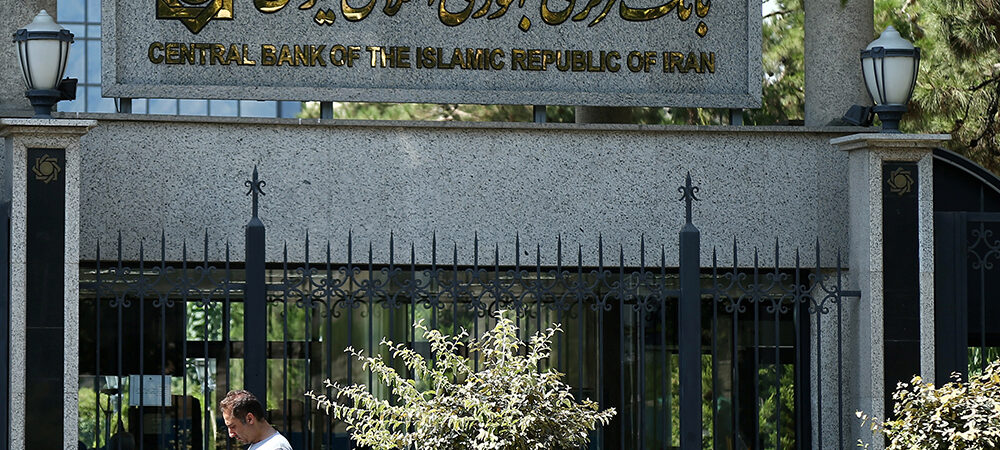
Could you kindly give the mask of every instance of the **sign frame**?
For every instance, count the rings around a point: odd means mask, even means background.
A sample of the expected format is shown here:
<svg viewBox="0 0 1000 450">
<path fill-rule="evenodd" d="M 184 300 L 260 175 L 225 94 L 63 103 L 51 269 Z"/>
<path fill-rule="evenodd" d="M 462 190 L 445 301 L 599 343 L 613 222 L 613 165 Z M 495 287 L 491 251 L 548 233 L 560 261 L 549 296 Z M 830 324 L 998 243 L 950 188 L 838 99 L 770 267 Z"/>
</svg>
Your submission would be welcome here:
<svg viewBox="0 0 1000 450">
<path fill-rule="evenodd" d="M 203 70 L 196 65 L 167 66 L 162 63 L 168 56 L 166 46 L 173 44 L 190 46 L 190 53 L 194 53 L 195 42 L 205 41 L 216 42 L 239 55 L 241 48 L 243 61 L 262 65 L 263 43 L 257 53 L 253 34 L 242 33 L 229 39 L 202 37 L 235 17 L 256 14 L 262 17 L 253 19 L 259 21 L 280 16 L 277 14 L 256 13 L 249 1 L 213 0 L 206 1 L 244 10 L 229 13 L 230 20 L 223 18 L 194 25 L 191 18 L 174 17 L 169 23 L 181 34 L 148 36 L 144 41 L 136 37 L 139 24 L 116 20 L 126 16 L 134 20 L 134 11 L 144 4 L 146 10 L 154 10 L 151 3 L 176 3 L 195 0 L 145 0 L 142 4 L 123 0 L 105 0 L 102 4 L 102 96 L 114 98 L 155 98 L 322 101 L 344 102 L 349 101 L 411 103 L 520 104 L 596 106 L 654 106 L 733 108 L 758 108 L 761 104 L 762 78 L 761 49 L 761 8 L 759 0 L 745 0 L 745 17 L 736 17 L 738 29 L 712 29 L 708 32 L 723 35 L 729 45 L 721 47 L 718 59 L 715 52 L 711 53 L 711 73 L 701 70 L 698 75 L 703 81 L 708 76 L 719 76 L 712 89 L 701 90 L 700 82 L 691 82 L 693 89 L 671 91 L 659 88 L 676 83 L 636 82 L 643 88 L 635 88 L 629 78 L 619 75 L 626 72 L 626 60 L 631 70 L 632 53 L 652 53 L 653 72 L 660 70 L 667 75 L 668 60 L 675 59 L 681 63 L 672 65 L 671 71 L 699 57 L 695 51 L 668 52 L 659 48 L 654 51 L 640 52 L 636 45 L 622 47 L 620 52 L 611 49 L 606 58 L 599 58 L 597 48 L 589 49 L 587 64 L 590 72 L 591 58 L 602 61 L 600 65 L 617 63 L 620 67 L 613 82 L 595 81 L 589 85 L 576 81 L 592 75 L 549 70 L 540 83 L 517 81 L 505 85 L 502 79 L 506 74 L 495 70 L 483 75 L 460 70 L 439 71 L 426 86 L 384 85 L 362 85 L 338 84 L 337 76 L 330 76 L 332 83 L 312 82 L 287 85 L 274 85 L 268 76 L 244 77 L 233 75 L 242 70 L 258 70 L 264 67 L 241 68 L 227 72 L 214 72 L 214 76 L 205 76 L 193 82 L 169 75 L 183 68 L 190 71 Z M 485 87 L 465 86 L 445 81 L 433 82 L 438 75 L 460 80 L 467 74 L 472 76 L 489 77 Z M 735 55 L 730 59 L 741 59 L 738 68 L 727 67 L 725 75 L 716 74 L 715 67 L 731 63 L 723 59 Z M 360 24 L 339 20 L 327 29 L 332 34 Z M 498 44 L 494 48 L 511 48 L 510 52 L 503 52 L 507 68 L 512 69 L 516 66 L 511 62 L 515 49 Z M 361 44 L 358 60 L 367 64 L 371 50 Z M 502 30 L 514 40 L 521 39 L 520 31 L 507 27 Z M 668 4 L 695 6 L 696 0 L 668 0 Z M 422 7 L 422 0 L 404 0 L 403 7 Z M 694 35 L 692 23 L 684 23 L 688 40 Z M 545 24 L 535 24 L 532 31 L 549 32 Z M 709 54 L 702 51 L 700 57 L 702 70 Z M 155 25 L 162 26 L 167 20 L 157 15 Z M 548 81 L 562 75 L 566 81 L 555 81 L 555 88 Z M 661 18 L 659 24 L 673 25 L 679 20 L 667 21 Z M 644 0 L 618 0 L 623 12 L 626 1 L 635 2 Z M 295 9 L 295 3 L 285 6 L 284 14 Z M 610 86 L 626 86 L 624 90 L 605 89 Z M 263 4 L 282 0 L 254 0 Z M 744 2 L 737 2 L 735 9 L 743 9 Z M 148 56 L 149 61 L 142 61 L 138 53 Z M 418 45 L 411 48 L 419 53 L 422 48 Z M 233 66 L 239 65 L 239 60 L 234 56 Z M 371 56 L 371 64 L 375 68 L 376 58 Z M 615 0 L 606 0 L 609 9 Z M 226 12 L 216 12 L 216 17 L 224 16 Z M 567 49 L 565 56 L 568 65 L 570 57 Z M 605 42 L 603 35 L 594 41 Z M 591 28 L 572 24 L 587 31 Z M 511 16 L 520 15 L 521 11 L 514 11 Z M 616 59 L 612 59 L 612 52 L 618 54 Z M 197 27 L 199 33 L 189 33 Z M 206 65 L 203 50 L 202 65 Z M 693 76 L 685 71 L 688 80 Z M 150 12 L 144 12 L 148 21 Z M 445 31 L 454 32 L 454 26 Z M 445 55 L 451 49 L 445 46 Z M 521 22 L 529 18 L 525 14 Z M 456 43 L 456 51 L 462 46 Z M 438 0 L 442 6 L 445 0 Z"/>
</svg>

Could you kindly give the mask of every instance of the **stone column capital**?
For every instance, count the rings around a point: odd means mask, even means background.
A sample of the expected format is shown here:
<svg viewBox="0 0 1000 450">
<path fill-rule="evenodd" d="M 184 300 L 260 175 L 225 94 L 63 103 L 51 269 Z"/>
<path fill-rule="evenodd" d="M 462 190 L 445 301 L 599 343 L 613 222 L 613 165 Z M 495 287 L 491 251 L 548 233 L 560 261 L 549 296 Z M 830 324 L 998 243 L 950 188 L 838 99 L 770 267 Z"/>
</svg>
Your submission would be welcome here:
<svg viewBox="0 0 1000 450">
<path fill-rule="evenodd" d="M 905 153 L 907 151 L 929 151 L 952 139 L 949 134 L 908 134 L 886 133 L 859 133 L 831 139 L 830 144 L 844 151 L 854 151 L 861 150 L 895 152 Z"/>
<path fill-rule="evenodd" d="M 97 124 L 97 120 L 66 119 L 2 118 L 0 122 L 0 137 L 27 138 L 33 141 L 41 141 L 41 144 L 30 144 L 44 146 L 47 141 L 52 143 L 47 146 L 65 147 L 63 140 L 65 138 L 77 139 L 85 134 Z"/>
</svg>

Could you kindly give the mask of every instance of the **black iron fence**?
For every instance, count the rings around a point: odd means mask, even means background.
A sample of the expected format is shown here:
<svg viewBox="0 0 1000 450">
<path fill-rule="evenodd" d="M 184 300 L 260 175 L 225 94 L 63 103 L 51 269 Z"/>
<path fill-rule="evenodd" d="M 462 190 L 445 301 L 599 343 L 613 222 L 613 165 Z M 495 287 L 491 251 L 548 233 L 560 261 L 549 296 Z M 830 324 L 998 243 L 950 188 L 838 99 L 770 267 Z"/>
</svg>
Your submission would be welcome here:
<svg viewBox="0 0 1000 450">
<path fill-rule="evenodd" d="M 494 325 L 493 313 L 502 309 L 515 317 L 523 338 L 558 322 L 565 331 L 556 337 L 549 364 L 563 372 L 578 397 L 588 397 L 620 411 L 611 424 L 593 435 L 592 448 L 613 449 L 713 448 L 742 449 L 845 448 L 841 391 L 824 392 L 821 377 L 841 376 L 841 304 L 859 293 L 843 290 L 841 267 L 822 268 L 819 246 L 783 265 L 775 243 L 773 268 L 760 267 L 756 249 L 749 258 L 740 255 L 734 241 L 729 267 L 701 267 L 698 231 L 691 222 L 691 203 L 697 191 L 689 181 L 681 190 L 687 203 L 687 222 L 680 234 L 680 267 L 669 267 L 664 249 L 648 251 L 641 242 L 641 263 L 627 268 L 622 252 L 608 258 L 601 240 L 596 261 L 584 261 L 582 247 L 566 248 L 560 240 L 555 243 L 555 266 L 542 266 L 542 249 L 517 246 L 514 266 L 500 265 L 499 248 L 485 249 L 481 260 L 479 240 L 473 240 L 474 259 L 459 262 L 457 244 L 445 249 L 434 240 L 430 257 L 418 259 L 413 245 L 402 259 L 395 256 L 396 243 L 390 238 L 388 264 L 375 264 L 371 245 L 358 253 L 351 238 L 341 250 L 330 247 L 318 259 L 309 255 L 309 236 L 304 236 L 305 260 L 264 263 L 264 227 L 256 215 L 259 184 L 255 172 L 250 193 L 254 195 L 254 215 L 247 227 L 246 262 L 230 262 L 228 245 L 225 255 L 209 255 L 207 233 L 199 256 L 191 258 L 185 242 L 181 261 L 166 261 L 167 238 L 162 234 L 151 260 L 142 244 L 136 261 L 123 260 L 121 237 L 110 260 L 97 242 L 97 259 L 83 264 L 81 286 L 80 440 L 89 448 L 126 448 L 130 440 L 142 449 L 232 448 L 216 404 L 229 389 L 247 388 L 266 400 L 269 419 L 298 449 L 351 449 L 345 428 L 312 408 L 302 393 L 321 388 L 324 378 L 367 384 L 373 391 L 385 393 L 385 388 L 342 350 L 349 346 L 377 353 L 383 336 L 427 353 L 430 349 L 410 325 L 417 320 L 448 333 L 464 328 L 477 337 Z M 837 405 L 839 430 L 819 430 L 831 403 Z M 826 345 L 838 346 L 835 360 L 819 358 Z M 522 253 L 534 256 L 535 264 L 521 264 Z"/>
<path fill-rule="evenodd" d="M 0 300 L 0 404 L 10 412 L 10 346 L 11 286 L 10 281 L 11 271 L 10 238 L 11 204 L 9 200 L 0 202 L 0 264 L 7 268 L 0 273 Z M 0 418 L 0 443 L 10 442 L 10 419 L 9 414 L 3 414 Z"/>
</svg>

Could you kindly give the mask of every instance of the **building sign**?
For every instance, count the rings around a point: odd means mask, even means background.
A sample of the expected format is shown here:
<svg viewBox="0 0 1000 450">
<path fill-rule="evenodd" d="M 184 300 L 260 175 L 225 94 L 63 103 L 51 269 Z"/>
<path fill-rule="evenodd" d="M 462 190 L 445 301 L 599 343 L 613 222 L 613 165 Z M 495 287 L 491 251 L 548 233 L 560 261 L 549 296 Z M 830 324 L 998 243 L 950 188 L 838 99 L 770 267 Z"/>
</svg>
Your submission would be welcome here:
<svg viewBox="0 0 1000 450">
<path fill-rule="evenodd" d="M 761 94 L 761 5 L 759 0 L 426 0 L 231 0 L 111 0 L 103 3 L 103 95 L 110 97 L 135 98 L 155 97 L 228 99 L 592 105 L 645 106 L 758 107 Z"/>
</svg>

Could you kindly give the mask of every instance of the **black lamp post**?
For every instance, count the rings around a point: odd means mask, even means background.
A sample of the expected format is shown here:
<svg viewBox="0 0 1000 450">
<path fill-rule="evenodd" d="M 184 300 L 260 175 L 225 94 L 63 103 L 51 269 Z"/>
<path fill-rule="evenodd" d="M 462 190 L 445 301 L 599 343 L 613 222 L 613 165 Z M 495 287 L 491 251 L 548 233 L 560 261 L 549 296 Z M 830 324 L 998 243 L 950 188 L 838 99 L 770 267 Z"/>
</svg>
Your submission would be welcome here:
<svg viewBox="0 0 1000 450">
<path fill-rule="evenodd" d="M 30 24 L 14 33 L 14 41 L 17 45 L 18 55 L 26 87 L 26 96 L 33 106 L 36 118 L 51 118 L 51 109 L 59 100 L 71 100 L 75 98 L 77 79 L 62 79 L 67 65 L 70 45 L 73 41 L 73 34 L 59 26 L 47 12 L 42 10 Z"/>
<path fill-rule="evenodd" d="M 864 78 L 869 93 L 875 105 L 872 111 L 879 115 L 884 133 L 899 133 L 899 122 L 902 116 L 907 110 L 907 104 L 911 97 L 917 76 L 920 56 L 920 50 L 901 37 L 893 27 L 889 25 L 879 38 L 869 44 L 865 50 L 861 51 L 861 59 Z"/>
</svg>

